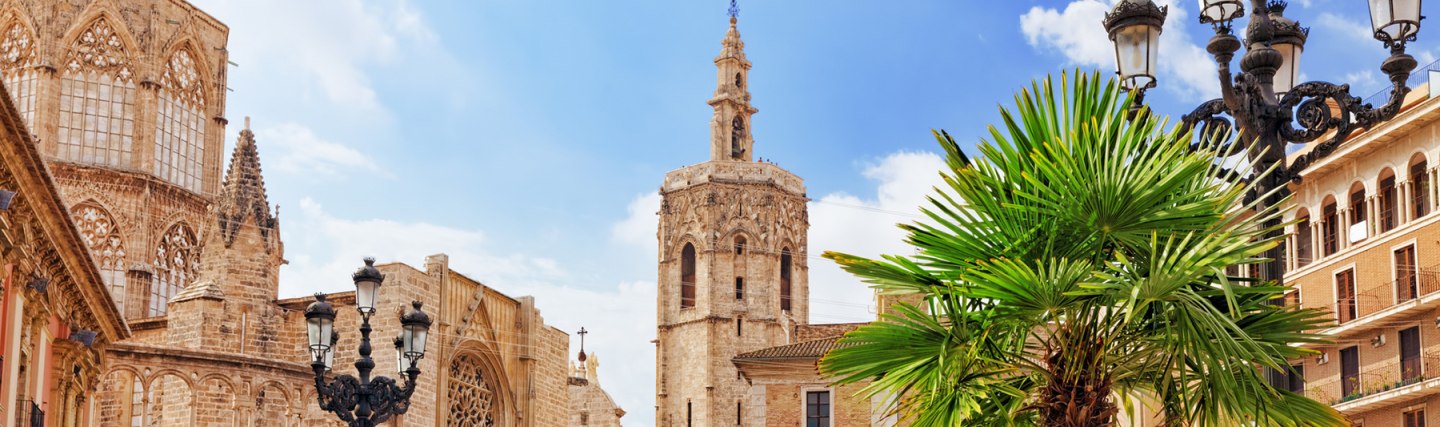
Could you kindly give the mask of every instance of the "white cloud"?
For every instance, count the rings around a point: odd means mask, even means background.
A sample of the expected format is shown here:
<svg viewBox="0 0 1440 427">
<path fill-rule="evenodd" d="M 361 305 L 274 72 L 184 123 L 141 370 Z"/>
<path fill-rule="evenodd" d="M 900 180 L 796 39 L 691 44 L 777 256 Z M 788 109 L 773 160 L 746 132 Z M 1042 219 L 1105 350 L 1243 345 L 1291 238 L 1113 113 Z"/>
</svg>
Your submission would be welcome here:
<svg viewBox="0 0 1440 427">
<path fill-rule="evenodd" d="M 339 177 L 354 172 L 381 172 L 381 168 L 363 153 L 347 146 L 320 138 L 308 127 L 299 124 L 286 122 L 273 126 L 262 126 L 254 129 L 258 145 L 266 157 L 268 169 L 294 175 L 304 175 L 310 177 Z"/>
<path fill-rule="evenodd" d="M 1076 0 L 1069 2 L 1063 10 L 1036 6 L 1020 16 L 1021 29 L 1031 47 L 1038 49 L 1059 51 L 1072 65 L 1093 66 L 1105 71 L 1114 71 L 1114 50 L 1101 22 L 1111 3 L 1097 0 Z M 1219 93 L 1214 62 L 1204 48 L 1194 43 L 1183 29 L 1191 21 L 1188 11 L 1172 0 L 1161 0 L 1157 2 L 1169 7 L 1165 27 L 1178 30 L 1162 32 L 1160 43 L 1157 76 L 1159 86 L 1187 100 L 1196 101 L 1216 97 Z"/>
<path fill-rule="evenodd" d="M 1369 44 L 1376 43 L 1374 37 L 1373 33 L 1369 26 L 1363 23 L 1357 22 L 1333 13 L 1327 12 L 1320 14 L 1316 21 L 1316 25 L 1323 28 L 1328 32 L 1338 34 L 1343 34 L 1347 38 L 1357 42 L 1361 42 Z"/>
<path fill-rule="evenodd" d="M 600 381 L 622 407 L 634 415 L 626 417 L 626 425 L 644 425 L 653 404 L 654 370 L 654 345 L 649 342 L 655 331 L 656 286 L 652 280 L 620 283 L 608 288 L 575 284 L 561 262 L 546 257 L 517 254 L 502 255 L 488 245 L 484 231 L 417 222 L 403 222 L 380 219 L 341 218 L 326 211 L 318 202 L 303 198 L 298 214 L 281 218 L 290 262 L 281 269 L 281 297 L 353 289 L 348 276 L 360 263 L 362 256 L 374 256 L 382 262 L 400 261 L 423 269 L 425 256 L 440 253 L 449 255 L 451 268 L 511 296 L 534 296 L 546 324 L 571 333 L 571 356 L 580 349 L 574 331 L 583 326 L 593 333 L 587 337 L 586 349 L 600 354 Z M 652 263 L 654 256 L 637 258 L 637 262 Z"/>
<path fill-rule="evenodd" d="M 654 252 L 657 248 L 658 213 L 662 199 L 658 192 L 650 192 L 638 196 L 630 202 L 627 208 L 627 218 L 613 225 L 611 229 L 611 237 L 613 241 L 623 244 L 649 248 L 652 256 L 646 259 L 657 259 Z"/>
<path fill-rule="evenodd" d="M 281 294 L 293 296 L 321 291 L 330 292 L 348 289 L 351 284 L 344 280 L 364 256 L 372 256 L 385 261 L 398 261 L 422 267 L 425 256 L 443 252 L 449 255 L 453 263 L 470 267 L 465 273 L 479 280 L 510 286 L 535 286 L 566 277 L 564 270 L 553 259 L 518 254 L 496 255 L 486 245 L 485 233 L 479 230 L 462 229 L 421 222 L 403 222 L 381 219 L 351 219 L 333 216 L 313 199 L 305 198 L 300 201 L 299 216 L 281 218 L 287 247 L 305 254 L 326 254 L 324 259 L 296 256 L 283 268 Z"/>
<path fill-rule="evenodd" d="M 421 14 L 405 1 L 336 0 L 323 2 L 279 0 L 196 0 L 197 6 L 218 17 L 231 28 L 229 48 L 231 59 L 248 68 L 255 67 L 285 73 L 288 78 L 302 78 L 310 86 L 316 87 L 324 97 L 342 107 L 374 110 L 380 108 L 366 65 L 392 63 L 400 58 L 411 45 L 434 43 L 436 38 Z"/>
<path fill-rule="evenodd" d="M 919 208 L 935 186 L 942 184 L 939 173 L 945 167 L 940 155 L 923 152 L 897 152 L 884 157 L 864 170 L 863 175 L 877 184 L 876 193 L 865 198 L 841 193 L 833 193 L 815 200 L 810 206 L 809 253 L 815 257 L 809 260 L 809 275 L 812 323 L 825 323 L 869 321 L 874 319 L 873 291 L 866 285 L 828 260 L 818 256 L 825 251 L 836 251 L 872 258 L 884 254 L 912 254 L 914 249 L 903 242 L 905 234 L 896 224 L 913 222 L 922 218 Z"/>
<path fill-rule="evenodd" d="M 1383 79 L 1377 70 L 1363 70 L 1347 73 L 1343 77 L 1343 81 L 1348 82 L 1353 89 L 1352 92 L 1366 96 L 1379 90 L 1383 87 L 1381 83 L 1388 84 L 1388 80 Z"/>
</svg>

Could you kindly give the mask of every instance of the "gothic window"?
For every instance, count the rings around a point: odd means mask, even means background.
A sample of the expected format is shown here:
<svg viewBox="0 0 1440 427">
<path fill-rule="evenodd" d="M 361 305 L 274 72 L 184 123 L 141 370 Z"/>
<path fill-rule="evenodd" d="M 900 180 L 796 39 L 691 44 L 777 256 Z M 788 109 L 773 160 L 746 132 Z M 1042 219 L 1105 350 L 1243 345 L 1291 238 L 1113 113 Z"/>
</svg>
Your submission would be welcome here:
<svg viewBox="0 0 1440 427">
<path fill-rule="evenodd" d="M 199 192 L 201 188 L 204 153 L 205 118 L 204 113 L 204 96 L 201 82 L 192 57 L 187 49 L 176 50 L 167 63 L 164 71 L 157 109 L 154 173 L 161 178 L 189 190 Z"/>
<path fill-rule="evenodd" d="M 126 277 L 124 242 L 113 218 L 102 208 L 90 200 L 71 208 L 72 219 L 85 242 L 93 258 L 98 265 L 100 274 L 120 312 L 124 313 Z"/>
<path fill-rule="evenodd" d="M 195 277 L 199 253 L 194 232 L 187 226 L 182 223 L 176 223 L 166 232 L 156 249 L 155 268 L 155 276 L 151 287 L 147 316 L 160 316 L 167 314 L 167 302 Z"/>
<path fill-rule="evenodd" d="M 782 250 L 780 265 L 780 306 L 782 311 L 791 311 L 791 306 L 792 285 L 791 283 L 792 257 L 788 248 Z"/>
<path fill-rule="evenodd" d="M 0 74 L 18 112 L 28 127 L 33 128 L 34 123 L 38 75 L 35 67 L 37 63 L 36 48 L 33 35 L 24 25 L 17 21 L 11 23 L 0 36 Z"/>
<path fill-rule="evenodd" d="M 448 425 L 467 426 L 491 426 L 495 424 L 491 409 L 495 407 L 494 399 L 495 395 L 489 383 L 489 379 L 481 370 L 480 360 L 469 354 L 461 354 L 455 358 L 450 367 L 450 378 L 448 394 L 449 410 L 449 418 Z"/>
<path fill-rule="evenodd" d="M 682 251 L 681 260 L 681 300 L 680 305 L 682 309 L 695 307 L 696 255 L 695 250 L 692 244 L 686 243 Z"/>
<path fill-rule="evenodd" d="M 735 84 L 736 88 L 743 88 L 743 82 L 741 73 L 736 73 L 735 76 Z"/>
<path fill-rule="evenodd" d="M 71 45 L 61 76 L 60 113 L 58 128 L 58 157 L 63 160 L 97 165 L 127 167 L 132 162 L 134 126 L 135 84 L 124 44 L 104 17 L 95 20 Z"/>
<path fill-rule="evenodd" d="M 742 141 L 745 134 L 745 129 L 743 121 L 739 116 L 732 119 L 731 150 L 731 157 L 738 159 L 743 155 Z"/>
</svg>

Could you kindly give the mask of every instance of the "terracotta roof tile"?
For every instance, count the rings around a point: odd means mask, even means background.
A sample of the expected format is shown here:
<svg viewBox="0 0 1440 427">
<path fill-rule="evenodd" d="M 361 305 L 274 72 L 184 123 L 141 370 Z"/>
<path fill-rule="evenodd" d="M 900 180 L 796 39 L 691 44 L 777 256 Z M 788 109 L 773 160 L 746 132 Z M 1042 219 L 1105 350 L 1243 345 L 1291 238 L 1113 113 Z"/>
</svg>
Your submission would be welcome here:
<svg viewBox="0 0 1440 427">
<path fill-rule="evenodd" d="M 835 348 L 843 347 L 849 345 L 837 343 L 841 336 L 837 335 L 829 337 L 801 342 L 793 344 L 771 347 L 745 353 L 738 355 L 733 359 L 738 361 L 747 360 L 778 359 L 796 359 L 819 358 Z"/>
</svg>

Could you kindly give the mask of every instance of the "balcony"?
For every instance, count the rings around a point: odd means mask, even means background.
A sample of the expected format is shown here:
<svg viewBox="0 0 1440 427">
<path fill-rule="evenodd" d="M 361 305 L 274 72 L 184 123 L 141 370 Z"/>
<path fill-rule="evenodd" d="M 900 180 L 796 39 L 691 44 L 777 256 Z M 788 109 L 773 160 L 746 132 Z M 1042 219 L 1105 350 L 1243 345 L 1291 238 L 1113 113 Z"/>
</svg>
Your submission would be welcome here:
<svg viewBox="0 0 1440 427">
<path fill-rule="evenodd" d="M 1321 403 L 1329 405 L 1345 414 L 1356 414 L 1424 396 L 1440 393 L 1440 347 L 1433 347 L 1425 350 L 1419 358 L 1402 361 L 1398 358 L 1384 363 L 1362 366 L 1356 379 L 1346 383 L 1340 375 L 1329 376 L 1322 381 L 1306 382 L 1305 395 Z"/>
<path fill-rule="evenodd" d="M 45 413 L 36 402 L 30 401 L 22 397 L 17 402 L 16 408 L 20 408 L 16 412 L 16 426 L 40 427 L 44 427 L 45 423 Z"/>
<path fill-rule="evenodd" d="M 1336 337 L 1351 335 L 1381 326 L 1378 320 L 1391 316 L 1414 314 L 1440 305 L 1440 265 L 1418 269 L 1414 282 L 1404 278 L 1387 282 L 1360 290 L 1354 298 L 1337 298 L 1335 304 L 1329 308 L 1335 316 L 1338 325 L 1320 332 Z"/>
</svg>

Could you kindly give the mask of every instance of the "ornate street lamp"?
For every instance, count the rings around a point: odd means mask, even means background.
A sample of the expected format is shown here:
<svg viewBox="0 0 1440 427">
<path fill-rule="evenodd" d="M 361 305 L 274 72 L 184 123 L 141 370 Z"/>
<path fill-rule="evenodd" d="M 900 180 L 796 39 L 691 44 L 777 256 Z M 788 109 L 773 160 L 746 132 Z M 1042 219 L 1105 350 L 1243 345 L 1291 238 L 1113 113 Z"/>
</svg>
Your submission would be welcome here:
<svg viewBox="0 0 1440 427">
<path fill-rule="evenodd" d="M 417 366 L 419 360 L 423 358 L 431 320 L 421 309 L 422 303 L 418 301 L 412 303 L 413 309 L 401 317 L 402 335 L 394 340 L 398 374 L 404 376 L 405 382 L 402 387 L 389 377 L 379 376 L 372 379 L 370 375 L 376 364 L 371 358 L 370 334 L 372 330 L 369 321 L 375 310 L 376 297 L 385 276 L 373 266 L 374 258 L 365 258 L 365 266 L 352 275 L 356 288 L 356 306 L 361 315 L 359 357 L 354 364 L 360 378 L 348 374 L 336 376 L 327 383 L 325 374 L 333 365 L 335 345 L 338 341 L 338 334 L 333 330 L 336 312 L 323 294 L 316 294 L 315 301 L 305 309 L 312 367 L 314 371 L 319 404 L 322 409 L 334 413 L 351 427 L 375 427 L 393 416 L 406 413 L 420 371 Z"/>
<path fill-rule="evenodd" d="M 1298 83 L 1300 57 L 1309 31 L 1283 16 L 1286 1 L 1250 0 L 1251 12 L 1245 36 L 1246 50 L 1239 61 L 1241 72 L 1232 74 L 1229 64 L 1243 44 L 1232 32 L 1232 22 L 1244 14 L 1244 3 L 1239 0 L 1199 0 L 1200 22 L 1211 24 L 1215 33 L 1206 46 L 1217 64 L 1222 98 L 1205 102 L 1181 119 L 1185 127 L 1199 127 L 1197 134 L 1202 143 L 1238 130 L 1240 136 L 1221 149 L 1221 153 L 1247 152 L 1255 164 L 1254 174 L 1274 168 L 1272 173 L 1258 182 L 1246 201 L 1259 201 L 1259 210 L 1274 206 L 1289 195 L 1288 183 L 1300 180 L 1300 172 L 1331 153 L 1357 129 L 1370 128 L 1395 116 L 1410 89 L 1405 84 L 1417 62 L 1405 52 L 1405 44 L 1416 39 L 1420 24 L 1420 0 L 1369 0 L 1374 35 L 1391 53 L 1380 67 L 1393 84 L 1387 102 L 1376 108 L 1349 94 L 1349 85 L 1320 82 Z M 1148 85 L 1125 85 L 1143 100 L 1143 91 L 1154 86 L 1153 62 L 1158 42 L 1157 37 L 1137 38 L 1126 34 L 1140 34 L 1140 27 L 1163 21 L 1166 11 L 1149 0 L 1121 0 L 1102 21 L 1117 49 L 1117 68 L 1122 84 L 1140 74 L 1134 71 L 1137 62 L 1119 52 L 1148 52 L 1145 74 Z M 1269 258 L 1258 279 L 1282 282 L 1284 249 L 1279 218 L 1263 224 L 1270 230 L 1266 236 L 1281 243 L 1264 255 Z M 1324 138 L 1308 152 L 1286 163 L 1286 145 L 1311 142 Z M 1158 27 L 1148 34 L 1159 35 Z M 1261 179 L 1253 175 L 1246 180 Z"/>
</svg>

